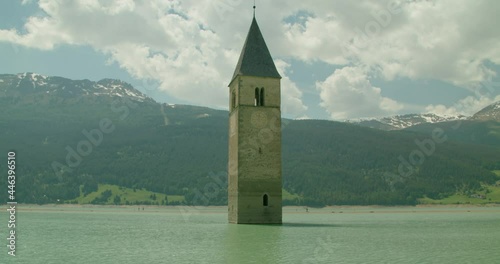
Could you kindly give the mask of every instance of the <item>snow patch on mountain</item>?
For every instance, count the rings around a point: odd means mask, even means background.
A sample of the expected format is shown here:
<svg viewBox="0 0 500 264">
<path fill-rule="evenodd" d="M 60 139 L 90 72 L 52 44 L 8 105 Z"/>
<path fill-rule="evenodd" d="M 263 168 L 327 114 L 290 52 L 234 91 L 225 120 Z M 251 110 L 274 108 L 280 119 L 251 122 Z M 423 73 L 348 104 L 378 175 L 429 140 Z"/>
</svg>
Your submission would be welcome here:
<svg viewBox="0 0 500 264">
<path fill-rule="evenodd" d="M 498 102 L 494 104 L 494 108 L 495 110 L 500 109 L 500 102 Z"/>
<path fill-rule="evenodd" d="M 371 119 L 349 120 L 347 122 L 369 127 L 387 130 L 395 130 L 404 129 L 416 125 L 426 123 L 436 123 L 450 121 L 460 120 L 464 120 L 468 118 L 468 117 L 462 115 L 456 116 L 441 116 L 431 113 L 427 113 L 425 114 L 410 114 L 379 118 L 380 119 Z"/>
<path fill-rule="evenodd" d="M 206 113 L 202 114 L 199 115 L 195 117 L 198 119 L 201 118 L 205 118 L 210 117 L 210 114 Z"/>
<path fill-rule="evenodd" d="M 500 101 L 498 101 L 482 109 L 472 116 L 472 119 L 476 120 L 480 120 L 484 121 L 489 120 L 500 121 Z"/>
<path fill-rule="evenodd" d="M 93 82 L 88 80 L 72 80 L 60 77 L 52 77 L 34 73 L 25 72 L 14 75 L 5 74 L 0 76 L 1 89 L 5 90 L 6 93 L 21 95 L 22 94 L 35 94 L 39 93 L 44 94 L 58 95 L 75 96 L 83 95 L 88 96 L 101 96 L 124 97 L 141 102 L 154 100 L 137 90 L 129 84 L 119 80 L 113 79 L 104 79 L 97 82 Z"/>
</svg>

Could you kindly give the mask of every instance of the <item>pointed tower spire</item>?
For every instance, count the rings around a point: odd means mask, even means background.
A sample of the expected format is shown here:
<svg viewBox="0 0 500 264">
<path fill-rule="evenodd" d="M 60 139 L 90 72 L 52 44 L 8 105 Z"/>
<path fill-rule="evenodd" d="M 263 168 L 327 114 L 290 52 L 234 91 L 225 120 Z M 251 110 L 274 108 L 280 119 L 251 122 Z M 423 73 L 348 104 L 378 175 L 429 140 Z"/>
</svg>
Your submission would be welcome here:
<svg viewBox="0 0 500 264">
<path fill-rule="evenodd" d="M 281 78 L 275 66 L 274 62 L 268 49 L 259 27 L 254 16 L 251 25 L 244 45 L 240 55 L 239 60 L 233 75 L 232 80 L 239 75 L 250 76 L 264 77 Z"/>
<path fill-rule="evenodd" d="M 255 0 L 254 0 L 253 11 L 253 16 L 255 19 L 255 15 L 256 7 Z"/>
</svg>

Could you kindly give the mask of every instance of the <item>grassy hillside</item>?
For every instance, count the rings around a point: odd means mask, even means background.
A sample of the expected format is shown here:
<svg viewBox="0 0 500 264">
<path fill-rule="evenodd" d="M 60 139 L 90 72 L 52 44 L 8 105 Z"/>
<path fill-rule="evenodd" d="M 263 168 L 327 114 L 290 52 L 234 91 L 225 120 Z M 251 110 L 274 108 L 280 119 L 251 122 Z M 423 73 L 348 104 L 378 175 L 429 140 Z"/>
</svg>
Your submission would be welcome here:
<svg viewBox="0 0 500 264">
<path fill-rule="evenodd" d="M 211 183 L 216 183 L 220 191 L 208 198 L 210 204 L 222 205 L 227 203 L 227 177 L 224 173 L 227 167 L 227 113 L 208 109 L 178 106 L 161 111 L 159 106 L 145 104 L 135 109 L 128 119 L 122 120 L 109 114 L 115 128 L 111 134 L 104 134 L 101 144 L 93 146 L 90 154 L 82 157 L 77 166 L 67 167 L 68 147 L 76 151 L 79 143 L 89 139 L 81 132 L 95 130 L 108 111 L 101 105 L 102 114 L 79 115 L 80 109 L 85 106 L 63 107 L 65 115 L 79 118 L 48 118 L 54 109 L 39 108 L 31 121 L 28 113 L 24 113 L 24 119 L 11 119 L 6 116 L 0 117 L 0 136 L 4 139 L 0 144 L 2 152 L 13 148 L 18 154 L 19 172 L 24 176 L 19 179 L 18 186 L 28 186 L 17 190 L 20 201 L 32 203 L 47 203 L 59 200 L 90 202 L 96 197 L 81 199 L 80 186 L 85 185 L 87 192 L 96 191 L 97 185 L 107 184 L 156 193 L 171 196 L 183 196 L 187 204 L 197 203 L 195 190 L 202 190 Z M 400 156 L 407 160 L 412 152 L 419 149 L 414 140 L 427 140 L 428 135 L 414 132 L 396 131 L 387 132 L 338 122 L 305 120 L 290 121 L 284 120 L 283 125 L 283 186 L 285 190 L 304 198 L 289 200 L 311 205 L 356 204 L 413 204 L 424 195 L 436 199 L 454 194 L 457 187 L 465 185 L 471 190 L 479 189 L 481 182 L 492 184 L 495 177 L 491 170 L 500 168 L 498 161 L 499 149 L 489 146 L 447 142 L 438 145 L 432 156 L 425 156 L 424 163 L 413 166 L 413 172 L 409 176 L 399 174 Z M 61 164 L 56 174 L 52 165 L 55 161 Z M 165 125 L 163 112 L 173 124 Z M 119 190 L 111 190 L 112 196 L 123 193 Z M 20 116 L 24 108 L 19 107 L 16 116 Z M 213 179 L 211 174 L 220 175 L 219 179 Z M 0 199 L 6 199 L 5 194 L 0 192 Z M 130 198 L 129 204 L 140 198 Z M 39 120 L 38 115 L 46 117 Z M 207 113 L 202 119 L 198 117 Z"/>
<path fill-rule="evenodd" d="M 454 194 L 448 197 L 441 199 L 437 200 L 428 198 L 427 197 L 419 199 L 419 203 L 424 204 L 483 204 L 496 203 L 500 204 L 500 186 L 483 186 L 483 190 L 475 192 L 472 194 Z M 473 195 L 482 195 L 486 198 L 479 198 L 470 196 Z"/>
<path fill-rule="evenodd" d="M 496 203 L 500 204 L 500 170 L 496 170 L 492 172 L 497 175 L 498 179 L 494 185 L 487 185 L 483 184 L 481 188 L 475 192 L 463 193 L 462 192 L 456 193 L 448 197 L 441 199 L 431 199 L 427 197 L 419 199 L 419 203 L 424 204 L 481 204 Z"/>
<path fill-rule="evenodd" d="M 107 184 L 99 184 L 97 190 L 86 195 L 81 192 L 80 196 L 70 201 L 70 203 L 87 204 L 93 203 L 102 204 L 156 204 L 160 205 L 173 204 L 179 204 L 184 202 L 184 197 L 179 195 L 167 195 L 153 192 L 142 189 L 134 189 Z M 111 191 L 110 195 L 103 195 L 104 191 Z M 119 201 L 114 197 L 120 197 Z M 104 198 L 106 199 L 99 199 Z"/>
<path fill-rule="evenodd" d="M 109 205 L 113 204 L 118 205 L 134 205 L 138 204 L 142 205 L 146 204 L 159 205 L 174 205 L 185 204 L 185 200 L 184 196 L 178 195 L 169 195 L 148 191 L 144 189 L 134 189 L 108 184 L 98 184 L 98 188 L 97 190 L 86 195 L 84 195 L 82 190 L 77 198 L 68 201 L 69 203 L 86 204 L 102 204 Z M 284 203 L 292 203 L 297 200 L 302 198 L 296 194 L 292 194 L 283 189 L 283 196 Z M 120 196 L 120 199 L 115 198 Z"/>
</svg>

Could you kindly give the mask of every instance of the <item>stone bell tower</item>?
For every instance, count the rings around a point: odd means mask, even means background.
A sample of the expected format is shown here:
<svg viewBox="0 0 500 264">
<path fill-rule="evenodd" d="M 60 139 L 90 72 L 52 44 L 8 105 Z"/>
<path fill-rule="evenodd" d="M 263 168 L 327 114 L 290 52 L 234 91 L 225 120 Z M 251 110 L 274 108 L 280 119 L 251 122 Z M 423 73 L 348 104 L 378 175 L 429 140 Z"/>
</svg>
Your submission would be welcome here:
<svg viewBox="0 0 500 264">
<path fill-rule="evenodd" d="M 282 184 L 281 145 L 280 76 L 275 66 L 254 15 L 248 34 L 231 81 L 229 85 L 229 131 L 228 194 L 228 219 L 230 223 L 243 224 L 282 224 Z"/>
</svg>

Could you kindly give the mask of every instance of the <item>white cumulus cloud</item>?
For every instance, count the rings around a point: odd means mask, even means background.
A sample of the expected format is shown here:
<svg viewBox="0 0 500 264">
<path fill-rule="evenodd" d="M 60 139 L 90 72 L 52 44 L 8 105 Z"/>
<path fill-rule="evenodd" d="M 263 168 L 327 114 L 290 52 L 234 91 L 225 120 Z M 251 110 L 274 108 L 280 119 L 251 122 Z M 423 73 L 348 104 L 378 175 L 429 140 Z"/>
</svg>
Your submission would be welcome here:
<svg viewBox="0 0 500 264">
<path fill-rule="evenodd" d="M 338 69 L 324 81 L 316 84 L 317 89 L 320 91 L 321 105 L 328 112 L 332 119 L 341 120 L 345 119 L 369 117 L 379 117 L 394 114 L 403 107 L 403 105 L 391 99 L 381 95 L 381 89 L 372 85 L 368 79 L 368 77 L 362 69 L 353 67 L 346 67 Z"/>
<path fill-rule="evenodd" d="M 494 76 L 495 72 L 487 63 L 500 64 L 500 29 L 497 25 L 500 2 L 483 0 L 473 1 L 464 0 L 414 1 L 385 0 L 385 1 L 327 1 L 307 6 L 301 5 L 299 10 L 306 10 L 305 23 L 285 23 L 283 37 L 285 44 L 291 47 L 289 52 L 301 59 L 310 61 L 319 60 L 339 65 L 361 64 L 390 81 L 399 77 L 407 77 L 413 79 L 433 79 L 445 81 L 463 88 L 469 88 Z"/>
<path fill-rule="evenodd" d="M 370 82 L 371 76 L 378 76 L 388 82 L 401 78 L 416 80 L 438 80 L 453 84 L 458 89 L 474 89 L 478 84 L 495 78 L 500 64 L 500 29 L 497 25 L 500 11 L 500 2 L 484 0 L 432 0 L 422 1 L 388 0 L 372 1 L 368 0 L 352 1 L 339 0 L 321 1 L 278 0 L 257 4 L 257 18 L 271 53 L 279 59 L 314 63 L 319 61 L 345 68 L 326 80 L 317 80 L 323 107 L 335 118 L 357 118 L 392 113 L 403 106 L 394 100 L 382 96 L 383 85 L 374 88 Z M 38 4 L 44 15 L 36 14 L 26 19 L 23 32 L 6 28 L 0 28 L 0 41 L 43 50 L 53 50 L 63 45 L 88 46 L 109 56 L 109 60 L 117 63 L 137 79 L 151 79 L 158 82 L 162 91 L 184 102 L 214 107 L 227 108 L 227 88 L 250 24 L 253 3 L 241 0 L 158 0 L 144 1 L 122 0 L 87 0 L 63 1 L 39 0 Z M 283 109 L 290 115 L 300 115 L 308 109 L 299 87 L 288 79 L 286 72 L 292 67 L 282 63 L 278 67 L 283 77 Z M 359 105 L 360 109 L 341 107 L 342 101 L 332 105 L 331 93 L 345 88 L 331 85 L 343 78 L 345 83 L 357 88 L 344 91 L 351 95 L 336 95 L 348 99 L 357 93 L 369 105 Z M 363 74 L 355 72 L 355 67 L 363 70 Z M 356 82 L 352 77 L 356 75 L 361 79 Z M 374 110 L 373 115 L 364 108 Z"/>
<path fill-rule="evenodd" d="M 287 75 L 287 70 L 291 65 L 282 60 L 274 61 L 279 72 L 282 77 L 281 82 L 281 102 L 282 112 L 287 115 L 295 117 L 302 117 L 307 108 L 302 101 L 302 93 L 295 83 L 291 81 Z"/>
<path fill-rule="evenodd" d="M 137 79 L 157 80 L 161 90 L 176 98 L 189 103 L 214 107 L 227 108 L 228 85 L 251 20 L 244 21 L 245 29 L 241 30 L 243 38 L 237 38 L 226 29 L 230 26 L 222 15 L 230 15 L 238 1 L 225 1 L 216 6 L 212 1 L 199 2 L 195 1 L 133 1 L 129 0 L 113 1 L 94 0 L 90 1 L 61 1 L 39 0 L 39 6 L 47 16 L 29 18 L 24 26 L 26 33 L 20 33 L 13 29 L 0 29 L 0 41 L 5 41 L 32 48 L 47 50 L 56 49 L 61 45 L 87 45 L 110 56 L 109 62 L 115 62 Z"/>
<path fill-rule="evenodd" d="M 460 100 L 453 105 L 448 107 L 444 105 L 440 104 L 436 105 L 430 105 L 426 107 L 426 112 L 433 113 L 444 116 L 454 116 L 461 115 L 470 116 L 476 113 L 480 110 L 493 103 L 500 101 L 500 95 L 498 95 L 494 97 L 484 97 L 486 96 L 481 97 L 469 96 L 465 98 Z"/>
</svg>

